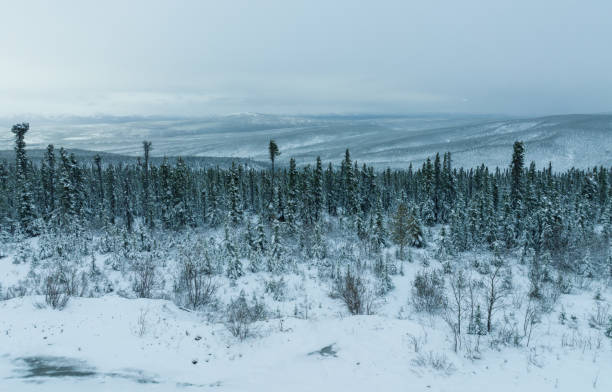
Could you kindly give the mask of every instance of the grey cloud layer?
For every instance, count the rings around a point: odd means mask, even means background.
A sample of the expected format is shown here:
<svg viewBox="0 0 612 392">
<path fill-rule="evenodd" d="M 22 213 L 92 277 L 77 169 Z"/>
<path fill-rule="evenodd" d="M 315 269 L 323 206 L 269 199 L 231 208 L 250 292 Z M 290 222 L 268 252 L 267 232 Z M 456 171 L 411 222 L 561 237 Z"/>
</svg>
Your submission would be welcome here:
<svg viewBox="0 0 612 392">
<path fill-rule="evenodd" d="M 517 1 L 395 1 L 344 1 L 228 1 L 132 1 L 128 2 L 36 1 L 12 2 L 3 4 L 0 43 L 4 53 L 0 62 L 0 115 L 28 112 L 54 114 L 58 113 L 169 114 L 194 115 L 248 111 L 308 113 L 325 112 L 454 112 L 559 113 L 609 111 L 612 106 L 612 52 L 609 48 L 611 2 L 598 0 L 583 2 L 565 0 Z"/>
</svg>

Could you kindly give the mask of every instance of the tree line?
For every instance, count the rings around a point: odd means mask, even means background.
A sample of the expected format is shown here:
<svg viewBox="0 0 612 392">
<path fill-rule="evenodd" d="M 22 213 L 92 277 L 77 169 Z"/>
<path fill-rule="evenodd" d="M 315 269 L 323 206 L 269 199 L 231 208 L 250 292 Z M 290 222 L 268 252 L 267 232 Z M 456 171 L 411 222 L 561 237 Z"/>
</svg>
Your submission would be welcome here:
<svg viewBox="0 0 612 392">
<path fill-rule="evenodd" d="M 330 229 L 329 221 L 342 222 L 341 227 L 374 254 L 395 243 L 403 259 L 406 247 L 436 246 L 440 256 L 487 248 L 498 253 L 514 251 L 531 264 L 533 272 L 543 279 L 550 268 L 584 274 L 611 273 L 610 238 L 612 234 L 612 170 L 602 167 L 555 172 L 550 164 L 544 168 L 525 164 L 525 144 L 515 141 L 508 167 L 491 169 L 483 165 L 475 168 L 453 168 L 451 153 L 438 154 L 413 168 L 379 170 L 353 160 L 348 149 L 340 165 L 324 164 L 319 157 L 313 163 L 298 167 L 293 157 L 286 166 L 274 167 L 281 150 L 272 140 L 269 146 L 271 169 L 256 169 L 233 163 L 229 169 L 192 167 L 179 157 L 173 165 L 166 159 L 159 165 L 151 164 L 152 143 L 143 141 L 143 154 L 137 163 L 105 163 L 99 155 L 86 162 L 77 162 L 74 155 L 50 145 L 40 163 L 28 159 L 25 139 L 29 125 L 23 122 L 12 127 L 15 138 L 15 162 L 0 161 L 0 233 L 4 236 L 36 236 L 46 232 L 95 233 L 114 228 L 130 233 L 136 230 L 178 232 L 194 228 L 219 228 L 244 230 L 253 247 L 273 247 L 283 241 L 295 240 L 296 246 L 315 251 Z M 439 238 L 433 241 L 430 228 L 441 226 Z M 263 230 L 273 233 L 266 245 Z M 324 250 L 316 256 L 324 258 Z"/>
</svg>

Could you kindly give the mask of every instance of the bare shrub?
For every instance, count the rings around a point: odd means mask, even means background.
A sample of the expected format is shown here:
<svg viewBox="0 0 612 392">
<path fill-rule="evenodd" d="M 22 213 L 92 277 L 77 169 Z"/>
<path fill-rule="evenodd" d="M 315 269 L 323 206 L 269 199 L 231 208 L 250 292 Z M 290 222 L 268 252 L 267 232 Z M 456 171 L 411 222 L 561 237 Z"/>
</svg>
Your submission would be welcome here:
<svg viewBox="0 0 612 392">
<path fill-rule="evenodd" d="M 139 298 L 152 298 L 153 291 L 157 285 L 155 264 L 153 262 L 152 257 L 150 257 L 143 262 L 135 263 L 133 270 L 133 289 Z"/>
<path fill-rule="evenodd" d="M 454 342 L 453 348 L 456 353 L 461 345 L 461 328 L 465 310 L 464 305 L 466 301 L 465 299 L 469 282 L 465 277 L 463 271 L 459 270 L 455 275 L 450 278 L 450 282 L 451 294 L 450 299 L 447 303 L 443 314 L 443 318 L 450 328 L 453 334 Z"/>
<path fill-rule="evenodd" d="M 411 347 L 412 347 L 414 352 L 419 354 L 423 346 L 427 343 L 428 337 L 426 332 L 425 331 L 422 335 L 418 336 L 408 333 L 407 336 L 408 342 Z"/>
<path fill-rule="evenodd" d="M 148 329 L 148 316 L 149 310 L 147 309 L 141 309 L 139 315 L 137 322 L 136 328 L 136 332 L 139 337 L 143 337 L 146 333 Z"/>
<path fill-rule="evenodd" d="M 523 338 L 520 333 L 517 324 L 513 322 L 506 317 L 504 317 L 504 322 L 496 328 L 495 332 L 491 335 L 490 344 L 491 348 L 499 349 L 500 346 L 506 346 L 521 347 Z"/>
<path fill-rule="evenodd" d="M 509 295 L 511 286 L 504 278 L 503 273 L 504 271 L 502 263 L 496 263 L 491 269 L 489 274 L 485 279 L 485 297 L 487 321 L 487 332 L 491 332 L 494 313 L 499 309 L 505 307 L 505 298 Z"/>
<path fill-rule="evenodd" d="M 430 351 L 426 354 L 418 354 L 416 358 L 412 360 L 413 364 L 420 367 L 430 367 L 435 370 L 439 371 L 449 376 L 454 370 L 454 366 L 446 356 L 444 353 L 435 353 Z"/>
<path fill-rule="evenodd" d="M 353 273 L 347 268 L 346 274 L 337 276 L 335 281 L 333 290 L 331 294 L 332 297 L 341 299 L 345 304 L 352 315 L 373 314 L 374 310 L 374 304 L 375 296 L 365 281 L 360 275 Z"/>
<path fill-rule="evenodd" d="M 610 320 L 610 304 L 602 304 L 599 300 L 596 304 L 594 313 L 590 315 L 589 320 L 589 327 L 597 329 L 606 329 Z"/>
<path fill-rule="evenodd" d="M 219 285 L 210 273 L 209 266 L 202 260 L 198 261 L 193 259 L 184 259 L 180 264 L 180 275 L 178 281 L 175 286 L 175 290 L 179 296 L 179 301 L 187 307 L 195 310 L 215 302 L 215 295 Z"/>
<path fill-rule="evenodd" d="M 86 272 L 79 272 L 78 268 L 71 267 L 67 267 L 64 265 L 59 266 L 59 272 L 62 276 L 66 283 L 66 292 L 69 296 L 74 297 L 80 297 L 84 296 L 88 286 L 89 282 Z"/>
<path fill-rule="evenodd" d="M 434 270 L 430 272 L 426 270 L 418 272 L 413 282 L 412 295 L 412 301 L 414 306 L 417 311 L 425 311 L 429 313 L 436 313 L 445 307 L 447 300 L 444 293 L 444 277 L 442 272 Z"/>
<path fill-rule="evenodd" d="M 43 289 L 46 304 L 50 306 L 54 309 L 63 309 L 66 305 L 69 299 L 69 293 L 68 283 L 60 269 L 48 275 L 45 279 Z"/>
<path fill-rule="evenodd" d="M 564 333 L 561 338 L 561 346 L 574 349 L 579 350 L 583 352 L 594 350 L 599 350 L 602 346 L 602 339 L 601 335 L 594 336 L 590 335 L 586 336 L 577 331 L 573 330 L 570 334 Z"/>
<path fill-rule="evenodd" d="M 264 305 L 255 298 L 253 300 L 253 304 L 250 306 L 243 291 L 237 298 L 231 301 L 227 308 L 227 318 L 225 325 L 231 334 L 241 340 L 243 340 L 252 335 L 252 330 L 251 326 L 254 322 L 263 320 L 267 317 L 267 312 Z"/>
<path fill-rule="evenodd" d="M 523 322 L 523 336 L 526 340 L 526 346 L 528 347 L 530 343 L 533 330 L 536 324 L 540 323 L 540 319 L 537 307 L 533 305 L 531 298 L 530 299 L 528 305 L 525 311 Z"/>
<path fill-rule="evenodd" d="M 23 282 L 19 282 L 18 284 L 7 288 L 6 292 L 4 295 L 4 299 L 6 300 L 18 297 L 23 297 L 27 295 L 28 295 L 29 290 L 27 284 Z"/>
</svg>

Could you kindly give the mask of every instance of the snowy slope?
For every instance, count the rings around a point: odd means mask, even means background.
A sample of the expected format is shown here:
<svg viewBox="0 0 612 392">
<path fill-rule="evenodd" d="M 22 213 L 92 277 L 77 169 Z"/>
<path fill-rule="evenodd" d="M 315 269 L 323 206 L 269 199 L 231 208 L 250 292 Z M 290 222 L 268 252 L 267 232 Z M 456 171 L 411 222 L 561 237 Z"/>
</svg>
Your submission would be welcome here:
<svg viewBox="0 0 612 392">
<path fill-rule="evenodd" d="M 609 287 L 601 287 L 603 300 L 595 301 L 591 290 L 580 290 L 562 297 L 553 311 L 541 317 L 528 344 L 524 342 L 518 347 L 493 344 L 488 336 L 482 338 L 479 351 L 468 356 L 465 348 L 454 354 L 449 328 L 439 317 L 415 312 L 410 305 L 410 288 L 416 272 L 422 269 L 428 251 L 414 253 L 414 262 L 403 264 L 404 275 L 392 276 L 395 287 L 378 305 L 375 316 L 350 316 L 341 302 L 329 297 L 329 289 L 309 266 L 300 266 L 300 274 L 284 274 L 289 288 L 285 300 L 276 301 L 263 292 L 263 280 L 269 277 L 267 273 L 247 274 L 234 286 L 225 281 L 219 291 L 220 299 L 225 302 L 241 290 L 263 297 L 272 312 L 270 319 L 255 324 L 256 336 L 241 342 L 233 337 L 222 323 L 211 319 L 204 313 L 184 311 L 165 299 L 130 299 L 111 294 L 98 298 L 72 298 L 64 310 L 53 310 L 45 306 L 43 296 L 29 296 L 0 301 L 0 391 L 145 391 L 200 390 L 239 391 L 407 391 L 467 391 L 488 390 L 494 384 L 497 391 L 570 391 L 587 390 L 608 391 L 612 389 L 612 340 L 588 324 L 597 304 L 608 306 L 612 293 Z M 525 303 L 518 301 L 527 286 L 525 266 L 515 265 L 516 298 L 498 318 L 520 323 Z M 10 255 L 0 260 L 3 287 L 26 277 L 22 264 L 12 264 Z M 568 322 L 559 322 L 560 311 L 567 315 Z M 482 256 L 465 254 L 466 260 Z M 428 268 L 440 268 L 437 260 Z M 103 262 L 98 261 L 99 268 L 105 268 Z"/>
<path fill-rule="evenodd" d="M 589 167 L 595 165 L 612 166 L 612 115 L 571 115 L 521 119 L 515 119 L 475 116 L 437 115 L 419 116 L 278 116 L 249 113 L 196 119 L 174 118 L 121 118 L 107 117 L 85 118 L 33 118 L 27 142 L 29 146 L 41 148 L 48 144 L 131 155 L 141 155 L 142 140 L 152 140 L 154 156 L 179 155 L 250 158 L 267 161 L 267 142 L 273 137 L 279 145 L 282 153 L 278 161 L 286 163 L 290 157 L 296 157 L 299 163 L 312 163 L 318 154 L 326 161 L 337 162 L 342 159 L 345 148 L 349 148 L 355 159 L 382 167 L 407 167 L 410 163 L 419 164 L 427 157 L 439 152 L 452 151 L 455 166 L 470 167 L 484 163 L 490 166 L 507 167 L 512 144 L 516 140 L 526 141 L 527 161 L 534 160 L 539 168 L 551 162 L 555 169 L 562 170 L 572 167 Z M 8 131 L 0 136 L 0 149 L 12 149 L 12 138 L 8 128 L 17 119 L 1 119 L 0 125 Z"/>
<path fill-rule="evenodd" d="M 302 320 L 290 317 L 263 323 L 259 327 L 263 337 L 244 342 L 236 342 L 221 325 L 208 324 L 196 315 L 181 310 L 166 301 L 126 299 L 109 296 L 98 299 L 73 299 L 64 312 L 38 308 L 36 304 L 45 301 L 40 297 L 26 297 L 0 303 L 0 322 L 2 355 L 0 359 L 0 391 L 27 390 L 97 391 L 118 390 L 182 390 L 188 387 L 209 387 L 224 391 L 336 391 L 340 390 L 371 391 L 380 388 L 391 391 L 416 390 L 452 391 L 475 391 L 495 383 L 497 391 L 535 390 L 542 391 L 611 390 L 612 380 L 609 370 L 612 365 L 612 354 L 609 342 L 601 341 L 601 347 L 560 347 L 563 331 L 555 327 L 555 320 L 546 320 L 531 350 L 506 349 L 501 353 L 485 347 L 482 360 L 470 360 L 451 352 L 443 325 L 416 320 L 404 320 L 383 316 L 360 316 Z M 36 357 L 50 365 L 72 367 L 74 371 L 91 371 L 92 375 L 67 377 L 35 377 L 36 372 L 26 365 Z M 446 371 L 419 365 L 419 358 L 430 354 L 445 358 L 450 365 Z M 415 353 L 409 335 L 421 337 L 425 341 L 420 353 Z M 144 334 L 140 337 L 138 319 L 145 310 L 148 324 Z M 330 345 L 335 355 L 321 355 L 317 351 Z M 594 339 L 586 332 L 575 332 L 577 339 Z M 581 298 L 571 299 L 575 306 Z"/>
</svg>

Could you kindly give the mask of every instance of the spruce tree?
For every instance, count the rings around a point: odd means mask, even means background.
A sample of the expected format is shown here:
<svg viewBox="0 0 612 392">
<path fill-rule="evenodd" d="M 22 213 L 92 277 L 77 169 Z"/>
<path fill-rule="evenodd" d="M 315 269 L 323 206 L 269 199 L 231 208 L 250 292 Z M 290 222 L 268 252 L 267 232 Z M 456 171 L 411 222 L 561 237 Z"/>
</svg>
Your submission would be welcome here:
<svg viewBox="0 0 612 392">
<path fill-rule="evenodd" d="M 408 245 L 415 247 L 420 248 L 425 246 L 425 242 L 424 237 L 418 217 L 415 208 L 412 208 L 408 217 L 407 223 Z"/>
<path fill-rule="evenodd" d="M 286 221 L 288 225 L 289 232 L 294 235 L 296 231 L 296 221 L 298 213 L 297 177 L 298 175 L 297 171 L 295 159 L 291 158 L 289 162 L 288 182 L 287 187 L 287 210 Z"/>
<path fill-rule="evenodd" d="M 312 196 L 313 205 L 314 221 L 318 222 L 321 216 L 322 209 L 323 205 L 323 174 L 321 158 L 317 155 L 315 170 L 314 170 L 312 186 L 313 198 Z"/>
<path fill-rule="evenodd" d="M 407 206 L 404 201 L 399 203 L 397 210 L 393 218 L 391 232 L 393 241 L 400 247 L 399 255 L 402 260 L 404 259 L 404 248 L 408 243 L 409 237 L 408 228 L 409 230 L 408 221 L 408 210 Z"/>
<path fill-rule="evenodd" d="M 26 133 L 29 129 L 29 123 L 20 123 L 13 126 L 11 130 L 15 137 L 16 173 L 17 197 L 18 197 L 17 208 L 20 226 L 24 234 L 32 237 L 38 233 L 36 226 L 36 207 L 33 198 L 28 170 L 28 161 L 25 148 L 26 144 L 24 139 Z"/>
<path fill-rule="evenodd" d="M 510 165 L 511 173 L 511 192 L 510 190 L 511 204 L 512 208 L 516 210 L 522 200 L 523 194 L 523 179 L 522 181 L 524 166 L 524 155 L 525 151 L 523 142 L 519 141 L 516 141 L 513 146 L 513 151 L 512 160 Z"/>
<path fill-rule="evenodd" d="M 150 154 L 152 143 L 149 141 L 143 141 L 144 161 L 143 167 L 142 184 L 142 199 L 143 213 L 145 220 L 145 224 L 148 228 L 152 230 L 154 228 L 154 224 L 152 206 L 150 192 Z"/>
<path fill-rule="evenodd" d="M 233 226 L 237 226 L 242 220 L 242 209 L 240 204 L 239 185 L 239 180 L 238 173 L 236 167 L 235 162 L 233 162 L 230 171 L 230 181 L 229 185 L 228 194 L 230 221 Z"/>
<path fill-rule="evenodd" d="M 269 156 L 271 163 L 271 193 L 272 191 L 271 200 L 272 203 L 274 199 L 275 185 L 275 163 L 276 157 L 280 155 L 280 152 L 278 147 L 275 141 L 274 140 L 270 140 L 268 148 Z"/>
<path fill-rule="evenodd" d="M 97 213 L 98 224 L 102 223 L 104 219 L 104 192 L 104 182 L 103 178 L 101 158 L 99 154 L 94 155 L 95 175 L 95 181 L 96 187 L 95 198 L 97 201 L 97 207 L 98 215 Z M 92 178 L 92 182 L 94 181 Z"/>
<path fill-rule="evenodd" d="M 60 160 L 59 189 L 60 193 L 59 200 L 60 203 L 59 208 L 59 221 L 61 226 L 65 228 L 68 227 L 71 222 L 73 222 L 77 212 L 73 210 L 76 205 L 74 198 L 76 193 L 74 187 L 72 172 L 72 163 L 66 151 L 62 148 L 60 148 Z"/>
<path fill-rule="evenodd" d="M 234 243 L 233 238 L 230 234 L 229 229 L 226 225 L 225 227 L 225 234 L 224 241 L 225 249 L 227 260 L 227 266 L 226 273 L 229 279 L 234 281 L 244 275 L 243 267 Z"/>
<path fill-rule="evenodd" d="M 53 145 L 49 144 L 42 162 L 41 169 L 43 192 L 45 217 L 48 221 L 52 215 L 55 209 L 55 192 L 56 162 Z"/>
<path fill-rule="evenodd" d="M 164 156 L 160 169 L 160 184 L 161 218 L 163 224 L 163 228 L 167 229 L 171 228 L 173 220 L 173 205 L 172 200 L 173 198 L 171 173 L 167 158 Z"/>
<path fill-rule="evenodd" d="M 282 246 L 281 239 L 280 226 L 278 221 L 274 219 L 272 230 L 272 236 L 270 248 L 270 254 L 268 258 L 268 272 L 277 272 L 282 269 L 282 259 L 284 251 Z"/>
<path fill-rule="evenodd" d="M 358 204 L 357 199 L 357 195 L 356 182 L 355 175 L 350 156 L 349 148 L 345 150 L 345 158 L 342 164 L 341 170 L 343 174 L 344 188 L 343 201 L 344 199 L 344 209 L 345 215 L 349 216 L 353 216 L 357 211 Z"/>
<path fill-rule="evenodd" d="M 373 222 L 374 226 L 372 228 L 372 246 L 374 251 L 378 252 L 386 245 L 386 241 L 387 233 L 385 227 L 383 214 L 382 203 L 379 197 L 377 204 L 375 215 L 375 218 Z"/>
<path fill-rule="evenodd" d="M 134 223 L 134 218 L 131 195 L 130 185 L 126 176 L 123 182 L 123 194 L 124 216 L 124 220 L 127 232 L 130 233 L 132 232 Z"/>
</svg>

